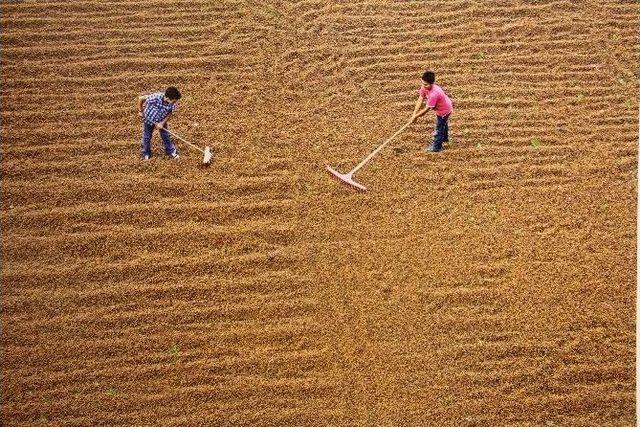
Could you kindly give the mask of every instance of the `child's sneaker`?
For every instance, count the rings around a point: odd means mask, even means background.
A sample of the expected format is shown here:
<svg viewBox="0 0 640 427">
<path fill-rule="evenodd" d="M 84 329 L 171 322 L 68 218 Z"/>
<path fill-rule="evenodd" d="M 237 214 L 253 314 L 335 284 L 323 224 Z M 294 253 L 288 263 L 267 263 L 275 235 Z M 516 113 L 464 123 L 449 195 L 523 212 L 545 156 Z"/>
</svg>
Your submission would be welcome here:
<svg viewBox="0 0 640 427">
<path fill-rule="evenodd" d="M 178 160 L 179 159 L 179 155 L 178 153 L 174 153 L 170 155 L 169 154 L 170 159 L 174 160 Z"/>
<path fill-rule="evenodd" d="M 150 156 L 148 155 L 144 155 L 143 158 L 144 161 L 146 161 L 150 160 Z"/>
</svg>

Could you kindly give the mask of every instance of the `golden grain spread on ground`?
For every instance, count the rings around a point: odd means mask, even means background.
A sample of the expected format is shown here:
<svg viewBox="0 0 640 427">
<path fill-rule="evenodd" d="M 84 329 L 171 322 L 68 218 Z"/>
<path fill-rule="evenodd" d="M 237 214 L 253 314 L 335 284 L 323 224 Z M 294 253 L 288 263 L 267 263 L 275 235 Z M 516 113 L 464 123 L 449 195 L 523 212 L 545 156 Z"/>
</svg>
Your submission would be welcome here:
<svg viewBox="0 0 640 427">
<path fill-rule="evenodd" d="M 329 426 L 628 426 L 634 424 L 638 77 L 640 5 L 637 1 L 402 1 L 155 0 L 5 1 L 1 3 L 2 336 L 2 425 Z M 407 121 L 413 109 L 422 72 L 429 67 L 452 98 L 451 143 L 442 153 L 428 155 L 421 150 L 433 131 L 433 113 L 409 128 L 357 174 L 369 191 L 354 193 L 327 176 L 326 164 L 346 172 Z M 180 111 L 169 123 L 174 132 L 215 152 L 210 169 L 199 167 L 201 155 L 182 144 L 178 162 L 163 157 L 158 136 L 154 136 L 155 157 L 144 163 L 138 155 L 141 127 L 136 109 L 136 96 L 175 84 L 183 94 Z"/>
</svg>

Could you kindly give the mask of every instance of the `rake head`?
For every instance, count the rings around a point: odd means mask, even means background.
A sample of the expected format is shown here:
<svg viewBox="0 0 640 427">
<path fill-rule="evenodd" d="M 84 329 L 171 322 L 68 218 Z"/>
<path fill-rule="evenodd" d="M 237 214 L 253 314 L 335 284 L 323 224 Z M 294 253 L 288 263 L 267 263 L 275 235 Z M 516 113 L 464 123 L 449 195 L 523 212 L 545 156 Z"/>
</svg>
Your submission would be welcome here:
<svg viewBox="0 0 640 427">
<path fill-rule="evenodd" d="M 340 182 L 345 184 L 349 186 L 354 189 L 361 191 L 366 191 L 367 188 L 353 180 L 352 175 L 353 171 L 345 174 L 340 173 L 334 169 L 327 165 L 326 169 L 333 177 L 337 178 Z"/>
<path fill-rule="evenodd" d="M 212 159 L 213 155 L 213 154 L 210 147 L 208 146 L 207 145 L 204 149 L 203 153 L 204 155 L 203 160 L 203 164 L 205 165 L 209 165 Z"/>
</svg>

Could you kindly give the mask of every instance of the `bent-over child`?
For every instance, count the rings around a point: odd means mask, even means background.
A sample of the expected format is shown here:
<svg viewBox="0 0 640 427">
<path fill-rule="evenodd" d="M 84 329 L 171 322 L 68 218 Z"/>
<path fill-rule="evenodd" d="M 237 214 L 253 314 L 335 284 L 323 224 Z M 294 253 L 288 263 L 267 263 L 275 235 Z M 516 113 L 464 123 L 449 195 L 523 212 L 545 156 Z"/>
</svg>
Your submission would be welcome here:
<svg viewBox="0 0 640 427">
<path fill-rule="evenodd" d="M 148 160 L 152 157 L 151 146 L 151 140 L 154 129 L 158 129 L 163 143 L 166 154 L 173 159 L 179 159 L 177 148 L 171 139 L 170 135 L 167 131 L 167 122 L 176 109 L 178 100 L 181 98 L 181 94 L 176 87 L 168 87 L 164 93 L 160 92 L 139 96 L 137 102 L 139 114 L 143 121 L 143 131 L 141 152 L 143 160 Z"/>
<path fill-rule="evenodd" d="M 442 150 L 443 143 L 449 141 L 448 134 L 448 122 L 450 115 L 453 110 L 452 105 L 452 101 L 440 86 L 435 84 L 435 72 L 428 70 L 423 73 L 422 78 L 421 87 L 418 92 L 419 96 L 416 102 L 411 122 L 415 123 L 418 118 L 426 114 L 428 111 L 433 109 L 437 117 L 436 121 L 433 141 L 431 145 L 424 148 L 425 152 L 438 152 Z"/>
</svg>

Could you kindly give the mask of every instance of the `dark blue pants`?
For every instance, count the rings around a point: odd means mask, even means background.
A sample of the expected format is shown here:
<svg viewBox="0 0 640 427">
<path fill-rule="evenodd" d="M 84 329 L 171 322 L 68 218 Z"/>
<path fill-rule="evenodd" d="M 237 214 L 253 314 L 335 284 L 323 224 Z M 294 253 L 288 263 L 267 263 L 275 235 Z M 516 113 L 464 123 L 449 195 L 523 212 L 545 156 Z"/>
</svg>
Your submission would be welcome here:
<svg viewBox="0 0 640 427">
<path fill-rule="evenodd" d="M 142 145 L 141 150 L 142 156 L 151 156 L 151 140 L 155 125 L 144 122 L 143 125 L 143 130 Z M 167 125 L 165 123 L 165 127 L 159 132 L 167 155 L 172 156 L 177 153 L 176 147 L 170 137 L 170 134 L 165 130 Z"/>
<path fill-rule="evenodd" d="M 442 117 L 438 116 L 437 117 L 436 125 L 434 134 L 433 147 L 438 150 L 442 149 L 443 142 L 449 142 L 448 135 L 448 121 L 450 114 Z"/>
</svg>

